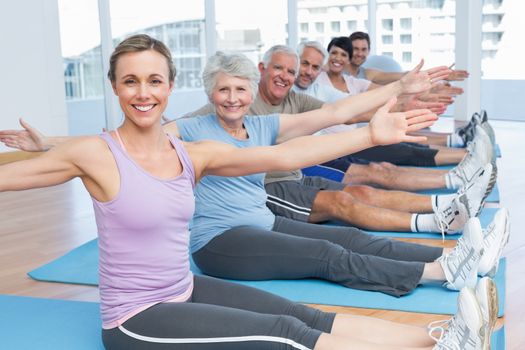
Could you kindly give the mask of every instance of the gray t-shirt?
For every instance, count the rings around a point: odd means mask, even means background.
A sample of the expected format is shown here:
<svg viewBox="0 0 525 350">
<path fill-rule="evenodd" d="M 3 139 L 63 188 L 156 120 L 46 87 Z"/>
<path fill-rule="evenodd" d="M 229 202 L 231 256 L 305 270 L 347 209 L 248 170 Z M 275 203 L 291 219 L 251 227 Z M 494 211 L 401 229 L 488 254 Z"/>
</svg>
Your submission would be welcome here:
<svg viewBox="0 0 525 350">
<path fill-rule="evenodd" d="M 288 95 L 282 103 L 278 105 L 272 105 L 264 101 L 258 94 L 256 97 L 249 110 L 249 115 L 268 115 L 277 113 L 296 114 L 305 112 L 321 108 L 324 102 L 305 94 L 290 91 Z M 302 172 L 299 170 L 289 172 L 274 172 L 266 174 L 265 183 L 288 180 L 300 180 L 302 177 Z M 215 112 L 215 107 L 210 103 L 189 114 L 190 117 L 196 116 L 207 115 Z"/>
</svg>

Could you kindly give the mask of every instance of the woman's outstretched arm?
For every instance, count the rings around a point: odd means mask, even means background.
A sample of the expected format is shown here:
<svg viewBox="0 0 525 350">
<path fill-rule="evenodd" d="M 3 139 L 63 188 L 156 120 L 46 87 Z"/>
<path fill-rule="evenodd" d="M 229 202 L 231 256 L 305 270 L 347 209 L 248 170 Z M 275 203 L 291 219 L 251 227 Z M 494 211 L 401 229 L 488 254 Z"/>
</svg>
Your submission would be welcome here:
<svg viewBox="0 0 525 350">
<path fill-rule="evenodd" d="M 296 138 L 275 146 L 244 148 L 240 149 L 217 142 L 205 141 L 193 145 L 191 153 L 199 175 L 239 176 L 254 173 L 297 169 L 307 166 L 317 164 L 373 146 L 404 142 L 419 142 L 426 139 L 422 137 L 410 136 L 406 134 L 430 126 L 438 117 L 428 110 L 416 110 L 399 113 L 389 113 L 389 109 L 397 102 L 394 97 L 386 104 L 380 108 L 368 126 L 346 132 L 319 136 L 305 136 Z"/>
</svg>

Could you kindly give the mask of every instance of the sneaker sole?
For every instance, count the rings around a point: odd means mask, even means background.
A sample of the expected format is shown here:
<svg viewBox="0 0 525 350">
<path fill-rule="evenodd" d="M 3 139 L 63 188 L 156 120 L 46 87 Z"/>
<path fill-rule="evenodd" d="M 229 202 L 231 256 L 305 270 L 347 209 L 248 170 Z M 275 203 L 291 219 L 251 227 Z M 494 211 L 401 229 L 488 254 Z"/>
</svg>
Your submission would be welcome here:
<svg viewBox="0 0 525 350">
<path fill-rule="evenodd" d="M 504 233 L 502 237 L 500 247 L 496 255 L 491 263 L 493 267 L 484 275 L 492 278 L 496 275 L 499 265 L 499 263 L 502 252 L 504 248 L 507 244 L 510 238 L 510 222 L 508 214 L 505 217 L 505 224 Z"/>
<path fill-rule="evenodd" d="M 486 292 L 489 297 L 489 303 L 488 307 L 489 317 L 485 330 L 483 330 L 484 336 L 483 346 L 483 350 L 490 350 L 491 346 L 491 339 L 492 333 L 496 323 L 498 316 L 499 307 L 499 303 L 496 285 L 492 279 L 489 279 L 486 288 Z"/>
</svg>

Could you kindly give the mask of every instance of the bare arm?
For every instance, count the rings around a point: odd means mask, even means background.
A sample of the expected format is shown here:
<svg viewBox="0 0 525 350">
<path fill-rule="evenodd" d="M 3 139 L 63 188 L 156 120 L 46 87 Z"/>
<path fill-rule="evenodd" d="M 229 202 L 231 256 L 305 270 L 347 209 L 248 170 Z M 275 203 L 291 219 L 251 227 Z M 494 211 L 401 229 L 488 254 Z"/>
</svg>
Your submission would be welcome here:
<svg viewBox="0 0 525 350">
<path fill-rule="evenodd" d="M 379 107 L 388 101 L 393 96 L 397 96 L 403 93 L 408 94 L 413 94 L 426 91 L 432 87 L 431 81 L 432 77 L 442 74 L 441 68 L 429 74 L 430 70 L 424 72 L 420 71 L 424 61 L 421 61 L 413 70 L 408 73 L 400 80 L 390 84 L 363 93 L 355 96 L 350 96 L 338 101 L 334 103 L 326 104 L 320 109 L 299 114 L 293 115 L 282 114 L 280 120 L 280 128 L 277 143 L 280 143 L 295 137 L 313 134 L 322 129 L 333 125 L 351 123 L 353 119 Z M 445 69 L 448 73 L 446 66 Z"/>
<path fill-rule="evenodd" d="M 4 143 L 7 147 L 15 148 L 23 151 L 34 152 L 46 151 L 57 145 L 61 144 L 75 138 L 70 136 L 45 136 L 38 130 L 20 118 L 20 123 L 22 127 L 22 130 L 0 130 L 0 142 Z M 163 129 L 176 137 L 180 137 L 179 132 L 175 121 L 171 121 L 164 125 L 163 124 Z"/>
<path fill-rule="evenodd" d="M 84 154 L 85 149 L 79 145 L 86 141 L 80 140 L 74 140 L 66 143 L 36 158 L 7 164 L 0 166 L 0 191 L 26 190 L 25 189 L 45 187 L 63 183 L 75 177 L 85 175 L 79 166 L 77 161 Z"/>
<path fill-rule="evenodd" d="M 382 85 L 388 84 L 395 81 L 403 78 L 403 77 L 410 72 L 387 72 L 375 69 L 365 69 L 365 75 L 367 79 L 377 84 Z M 436 82 L 440 80 L 446 79 L 455 73 L 448 68 L 444 66 L 437 66 L 424 71 L 428 74 L 432 82 Z"/>
<path fill-rule="evenodd" d="M 261 172 L 291 170 L 319 163 L 374 146 L 402 142 L 419 142 L 426 139 L 422 137 L 407 136 L 407 132 L 412 132 L 431 125 L 438 118 L 427 110 L 417 110 L 404 113 L 389 113 L 388 110 L 396 103 L 394 98 L 385 105 L 379 109 L 369 126 L 342 133 L 318 136 L 303 136 L 275 146 L 246 148 L 241 149 L 219 143 L 208 141 L 201 142 L 192 153 L 192 159 L 199 159 L 197 168 L 203 169 L 201 175 L 238 176 Z M 199 155 L 194 158 L 195 153 Z"/>
<path fill-rule="evenodd" d="M 401 79 L 407 72 L 387 72 L 375 69 L 365 68 L 365 74 L 366 78 L 376 84 L 385 85 Z"/>
</svg>

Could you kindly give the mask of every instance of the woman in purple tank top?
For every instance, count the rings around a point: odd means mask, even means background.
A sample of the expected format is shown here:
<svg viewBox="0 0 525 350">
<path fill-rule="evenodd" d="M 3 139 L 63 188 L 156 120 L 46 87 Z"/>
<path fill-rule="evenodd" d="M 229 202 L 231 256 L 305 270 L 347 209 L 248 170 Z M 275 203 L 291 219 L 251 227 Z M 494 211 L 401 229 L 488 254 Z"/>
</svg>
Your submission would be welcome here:
<svg viewBox="0 0 525 350">
<path fill-rule="evenodd" d="M 460 293 L 458 313 L 445 332 L 441 326 L 435 328 L 443 333 L 439 339 L 428 337 L 426 329 L 364 317 L 327 313 L 251 288 L 203 276 L 193 276 L 189 270 L 188 251 L 188 224 L 194 208 L 193 186 L 204 175 L 236 176 L 269 171 L 285 171 L 323 162 L 370 146 L 405 141 L 406 133 L 432 124 L 435 117 L 423 111 L 411 114 L 389 114 L 388 109 L 395 101 L 388 102 L 376 116 L 377 123 L 362 129 L 326 136 L 297 138 L 273 147 L 238 148 L 212 141 L 184 143 L 164 133 L 161 126 L 161 118 L 173 87 L 175 73 L 170 52 L 164 44 L 146 35 L 135 35 L 119 44 L 112 56 L 108 75 L 125 117 L 123 124 L 116 130 L 100 137 L 81 137 L 61 144 L 37 158 L 13 163 L 0 167 L 0 191 L 11 191 L 55 185 L 80 177 L 93 199 L 100 239 L 100 286 L 104 344 L 107 349 L 406 349 L 448 349 L 467 342 L 477 344 L 471 349 L 480 349 L 484 338 L 480 329 L 486 325 L 480 317 L 480 307 L 473 291 L 465 289 Z"/>
</svg>

